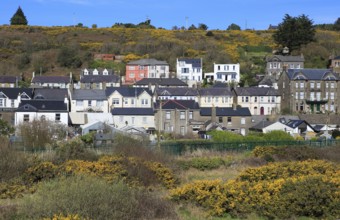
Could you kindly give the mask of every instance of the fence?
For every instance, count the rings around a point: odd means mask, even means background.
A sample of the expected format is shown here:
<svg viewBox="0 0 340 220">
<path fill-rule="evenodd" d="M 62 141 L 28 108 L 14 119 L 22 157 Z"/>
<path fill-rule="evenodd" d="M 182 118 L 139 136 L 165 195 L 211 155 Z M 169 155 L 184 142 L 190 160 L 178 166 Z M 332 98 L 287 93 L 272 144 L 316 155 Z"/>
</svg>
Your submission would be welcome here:
<svg viewBox="0 0 340 220">
<path fill-rule="evenodd" d="M 248 151 L 252 150 L 257 146 L 303 146 L 318 147 L 320 148 L 328 146 L 333 146 L 340 145 L 340 140 L 323 140 L 319 141 L 274 141 L 252 142 L 212 142 L 210 141 L 194 143 L 196 142 L 179 142 L 169 143 L 165 142 L 161 144 L 161 150 L 169 154 L 176 155 L 181 155 L 186 152 L 192 152 L 201 149 L 208 150 L 221 151 Z"/>
</svg>

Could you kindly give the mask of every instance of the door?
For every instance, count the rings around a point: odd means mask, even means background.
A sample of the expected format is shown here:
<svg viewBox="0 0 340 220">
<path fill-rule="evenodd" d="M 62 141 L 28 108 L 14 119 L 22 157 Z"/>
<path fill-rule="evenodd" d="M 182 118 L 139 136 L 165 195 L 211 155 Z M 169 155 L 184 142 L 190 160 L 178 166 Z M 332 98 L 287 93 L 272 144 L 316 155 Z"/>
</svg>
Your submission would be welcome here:
<svg viewBox="0 0 340 220">
<path fill-rule="evenodd" d="M 264 115 L 264 107 L 261 107 L 260 110 L 260 115 Z"/>
</svg>

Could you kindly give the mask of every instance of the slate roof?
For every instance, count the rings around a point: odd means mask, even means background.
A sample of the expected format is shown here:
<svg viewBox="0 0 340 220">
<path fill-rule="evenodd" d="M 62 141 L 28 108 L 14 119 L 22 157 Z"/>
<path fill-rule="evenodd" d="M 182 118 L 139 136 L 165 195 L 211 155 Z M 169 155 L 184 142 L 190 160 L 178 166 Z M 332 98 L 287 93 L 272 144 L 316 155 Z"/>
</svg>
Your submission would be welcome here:
<svg viewBox="0 0 340 220">
<path fill-rule="evenodd" d="M 135 83 L 134 85 L 141 85 L 148 86 L 149 84 L 154 85 L 165 86 L 169 87 L 170 86 L 178 86 L 187 87 L 188 85 L 184 82 L 177 78 L 143 78 Z"/>
<path fill-rule="evenodd" d="M 339 60 L 340 58 L 340 56 L 337 56 L 332 59 L 334 60 Z"/>
<path fill-rule="evenodd" d="M 202 67 L 201 59 L 189 58 L 179 58 L 178 61 L 183 61 L 187 64 L 192 64 L 192 67 L 198 68 L 196 67 Z"/>
<path fill-rule="evenodd" d="M 15 83 L 17 82 L 17 78 L 16 76 L 12 76 L 2 75 L 0 77 L 0 83 Z"/>
<path fill-rule="evenodd" d="M 160 103 L 162 103 L 162 109 L 166 110 L 167 109 L 169 110 L 174 109 L 178 109 L 182 110 L 189 109 L 199 109 L 199 107 L 198 103 L 193 100 L 168 100 L 164 101 L 157 101 L 155 105 L 156 110 L 157 109 L 160 109 Z"/>
<path fill-rule="evenodd" d="M 265 75 L 258 84 L 261 85 L 273 86 L 274 83 L 276 83 L 275 76 L 269 75 Z"/>
<path fill-rule="evenodd" d="M 279 92 L 273 88 L 261 87 L 238 87 L 234 89 L 234 90 L 238 96 L 279 96 Z"/>
<path fill-rule="evenodd" d="M 116 83 L 120 81 L 120 77 L 116 75 L 82 75 L 80 81 L 82 83 L 96 83 L 109 82 Z"/>
<path fill-rule="evenodd" d="M 112 115 L 154 115 L 154 111 L 153 108 L 113 108 L 111 111 Z"/>
<path fill-rule="evenodd" d="M 38 100 L 22 100 L 16 112 L 68 112 L 67 104 L 62 101 L 56 101 Z"/>
<path fill-rule="evenodd" d="M 274 55 L 272 56 L 266 57 L 266 62 L 272 62 L 273 59 L 276 58 L 282 62 L 304 62 L 305 60 L 303 56 L 288 56 L 278 55 Z"/>
<path fill-rule="evenodd" d="M 71 94 L 71 98 L 74 100 L 107 100 L 107 98 L 104 90 L 96 89 L 75 89 L 77 90 L 73 90 Z"/>
<path fill-rule="evenodd" d="M 256 130 L 258 131 L 263 129 L 264 128 L 269 126 L 270 125 L 274 124 L 276 122 L 273 122 L 265 120 L 266 121 L 262 121 L 258 123 L 250 128 L 252 130 Z"/>
<path fill-rule="evenodd" d="M 66 98 L 64 97 L 68 97 L 68 90 L 66 89 L 54 89 L 42 88 L 38 88 L 34 90 L 34 94 L 33 99 L 38 100 L 58 100 L 62 101 Z"/>
<path fill-rule="evenodd" d="M 36 76 L 32 79 L 32 83 L 64 83 L 66 84 L 71 82 L 71 80 L 69 76 Z"/>
<path fill-rule="evenodd" d="M 306 80 L 304 79 L 313 80 L 338 80 L 339 78 L 339 76 L 335 73 L 331 72 L 333 71 L 329 69 L 288 69 L 288 71 L 286 73 L 290 80 L 295 79 L 300 75 L 302 74 L 302 77 L 299 79 Z"/>
<path fill-rule="evenodd" d="M 236 110 L 235 110 L 231 107 L 219 108 L 221 107 L 216 107 L 216 116 L 251 116 L 251 114 L 248 108 L 240 107 L 242 108 L 236 108 Z M 201 116 L 211 116 L 212 108 L 201 108 L 200 111 Z"/>
<path fill-rule="evenodd" d="M 309 125 L 306 121 L 302 120 L 291 120 L 287 122 L 286 125 L 292 128 L 295 128 L 304 123 L 308 124 Z"/>
<path fill-rule="evenodd" d="M 147 92 L 151 97 L 152 95 L 152 91 L 148 90 L 150 89 L 144 88 L 126 87 L 108 87 L 105 89 L 105 93 L 107 97 L 111 95 L 112 93 L 116 91 L 120 93 L 123 97 L 133 97 L 138 96 L 144 92 Z"/>
<path fill-rule="evenodd" d="M 138 60 L 131 61 L 126 65 L 139 65 L 143 66 L 160 65 L 170 65 L 165 61 L 161 61 L 154 59 L 142 59 Z"/>
<path fill-rule="evenodd" d="M 300 114 L 299 117 L 301 120 L 305 120 L 306 121 L 310 124 L 320 124 L 324 125 L 328 124 L 339 125 L 340 127 L 340 116 L 336 114 L 329 114 L 331 115 L 323 114 L 316 114 L 318 115 L 312 114 Z"/>
<path fill-rule="evenodd" d="M 228 83 L 217 82 L 211 86 L 214 88 L 222 88 L 229 87 Z"/>
<path fill-rule="evenodd" d="M 159 88 L 155 90 L 155 94 L 157 94 L 159 96 L 198 96 L 199 94 L 197 89 L 193 88 Z"/>
<path fill-rule="evenodd" d="M 233 96 L 233 95 L 229 87 L 222 88 L 220 87 L 214 87 L 210 88 L 203 88 L 199 90 L 200 95 L 203 96 Z"/>
<path fill-rule="evenodd" d="M 4 93 L 9 99 L 17 99 L 17 98 L 20 92 L 21 95 L 22 94 L 24 93 L 31 98 L 33 97 L 33 89 L 27 88 L 0 88 L 0 92 Z"/>
</svg>

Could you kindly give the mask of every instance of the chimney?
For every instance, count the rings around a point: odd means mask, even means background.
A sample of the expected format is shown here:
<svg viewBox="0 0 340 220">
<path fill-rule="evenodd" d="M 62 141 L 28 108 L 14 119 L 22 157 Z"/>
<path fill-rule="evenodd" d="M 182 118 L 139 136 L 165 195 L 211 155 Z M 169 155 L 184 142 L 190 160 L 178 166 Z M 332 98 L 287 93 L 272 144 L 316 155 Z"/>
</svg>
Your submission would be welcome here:
<svg viewBox="0 0 340 220">
<path fill-rule="evenodd" d="M 211 113 L 211 121 L 215 123 L 216 121 L 216 108 L 213 103 Z"/>
<path fill-rule="evenodd" d="M 18 104 L 22 103 L 21 102 L 21 94 L 19 93 L 17 98 L 18 100 Z"/>
<path fill-rule="evenodd" d="M 67 106 L 67 111 L 69 111 L 69 102 L 67 96 L 68 95 L 65 95 L 64 102 Z"/>
<path fill-rule="evenodd" d="M 32 81 L 35 76 L 35 72 L 33 72 L 32 75 Z"/>
</svg>

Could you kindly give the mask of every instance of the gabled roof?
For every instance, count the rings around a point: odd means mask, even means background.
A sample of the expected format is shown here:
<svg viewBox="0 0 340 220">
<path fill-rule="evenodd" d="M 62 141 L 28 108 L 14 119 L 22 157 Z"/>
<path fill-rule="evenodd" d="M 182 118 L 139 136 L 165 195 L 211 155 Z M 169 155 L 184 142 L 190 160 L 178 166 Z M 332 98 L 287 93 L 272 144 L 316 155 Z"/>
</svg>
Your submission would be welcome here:
<svg viewBox="0 0 340 220">
<path fill-rule="evenodd" d="M 223 87 L 225 88 L 219 87 L 214 87 L 210 88 L 203 88 L 199 90 L 199 94 L 202 96 L 233 96 L 232 91 L 231 93 L 230 87 Z"/>
<path fill-rule="evenodd" d="M 98 75 L 95 76 L 103 75 L 103 73 L 106 69 L 108 73 L 108 75 L 113 75 L 113 71 L 114 73 L 113 69 L 100 68 L 96 68 L 94 69 L 84 69 L 81 71 L 81 75 L 84 75 L 85 70 L 87 70 L 89 75 L 93 75 L 93 71 L 96 70 L 98 71 Z"/>
<path fill-rule="evenodd" d="M 273 89 L 275 88 L 261 87 L 238 87 L 233 90 L 236 92 L 237 96 L 279 96 L 278 90 Z"/>
<path fill-rule="evenodd" d="M 143 78 L 135 83 L 134 85 L 141 85 L 148 86 L 149 84 L 154 85 L 158 84 L 157 85 L 165 87 L 174 86 L 178 86 L 187 87 L 188 85 L 184 82 L 177 78 Z"/>
<path fill-rule="evenodd" d="M 25 94 L 31 99 L 33 96 L 33 89 L 27 88 L 0 88 L 0 92 L 1 92 L 5 95 L 10 99 L 17 99 L 18 95 L 21 94 Z"/>
<path fill-rule="evenodd" d="M 16 83 L 17 81 L 17 77 L 15 76 L 1 75 L 0 78 L 0 83 Z"/>
<path fill-rule="evenodd" d="M 192 66 L 196 68 L 198 67 L 202 67 L 201 59 L 193 58 L 179 58 L 178 61 L 183 61 L 187 64 L 192 64 Z"/>
<path fill-rule="evenodd" d="M 62 101 L 55 101 L 37 100 L 22 100 L 16 112 L 68 112 L 67 104 Z"/>
<path fill-rule="evenodd" d="M 306 121 L 302 120 L 291 120 L 287 122 L 286 125 L 292 128 L 295 128 L 304 123 L 305 123 L 311 127 L 311 128 L 313 127 L 309 125 Z"/>
<path fill-rule="evenodd" d="M 257 84 L 262 85 L 266 85 L 271 87 L 271 85 L 272 87 L 275 82 L 276 84 L 276 81 L 275 76 L 271 75 L 265 75 L 262 80 Z"/>
<path fill-rule="evenodd" d="M 114 83 L 118 83 L 120 81 L 120 77 L 116 75 L 83 75 L 82 77 L 81 75 L 80 82 L 83 83 L 108 83 L 106 82 Z"/>
<path fill-rule="evenodd" d="M 270 56 L 266 57 L 266 62 L 273 62 L 273 60 L 277 59 L 278 61 L 283 62 L 304 62 L 305 60 L 303 56 L 290 56 L 276 55 L 272 55 L 274 56 Z"/>
<path fill-rule="evenodd" d="M 251 114 L 249 108 L 240 107 L 235 109 L 231 107 L 219 108 L 221 107 L 217 107 L 215 108 L 216 112 L 216 116 L 251 116 Z M 212 110 L 212 108 L 201 108 L 200 111 L 201 116 L 211 116 Z"/>
<path fill-rule="evenodd" d="M 111 111 L 112 115 L 154 115 L 154 111 L 153 108 L 113 108 Z"/>
<path fill-rule="evenodd" d="M 339 76 L 335 73 L 331 72 L 333 71 L 329 69 L 288 69 L 288 71 L 286 73 L 290 80 L 300 80 L 298 79 L 305 80 L 339 80 Z"/>
<path fill-rule="evenodd" d="M 66 84 L 71 82 L 71 81 L 70 77 L 66 76 L 36 76 L 32 79 L 32 83 L 64 83 Z"/>
<path fill-rule="evenodd" d="M 157 101 L 155 105 L 156 110 L 157 109 L 160 109 L 160 104 L 162 104 L 162 109 L 167 110 L 178 109 L 182 110 L 189 109 L 199 109 L 199 107 L 198 103 L 193 100 L 167 100 L 165 101 Z"/>
<path fill-rule="evenodd" d="M 251 130 L 262 131 L 264 127 L 265 128 L 268 127 L 268 126 L 273 124 L 276 122 L 272 122 L 270 121 L 269 121 L 266 120 L 262 121 L 258 123 L 250 128 Z"/>
<path fill-rule="evenodd" d="M 72 100 L 107 100 L 107 98 L 104 90 L 96 89 L 76 89 L 72 91 L 71 96 Z"/>
<path fill-rule="evenodd" d="M 33 99 L 38 100 L 58 100 L 62 101 L 66 98 L 64 97 L 68 97 L 68 90 L 66 89 L 54 89 L 42 88 L 38 88 L 34 90 L 34 95 Z"/>
<path fill-rule="evenodd" d="M 159 96 L 198 96 L 198 90 L 194 88 L 172 88 L 168 87 L 170 88 L 159 88 L 155 90 L 155 94 L 157 94 Z"/>
<path fill-rule="evenodd" d="M 116 91 L 124 97 L 136 97 L 143 93 L 144 92 L 148 93 L 151 97 L 153 92 L 146 88 L 126 87 L 108 87 L 105 89 L 105 93 L 107 97 L 109 96 Z"/>
<path fill-rule="evenodd" d="M 131 61 L 126 65 L 139 65 L 143 66 L 160 65 L 170 65 L 165 61 L 161 61 L 154 59 L 142 59 L 138 60 Z"/>
</svg>

